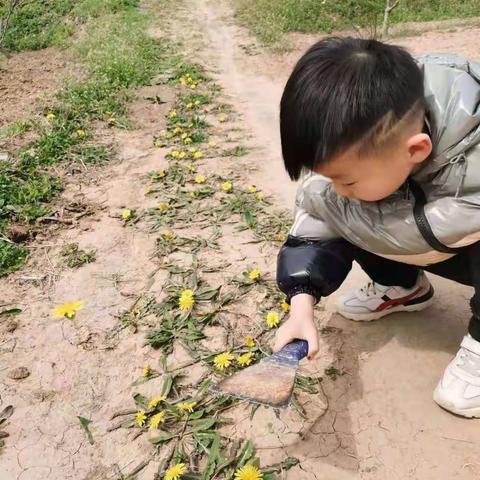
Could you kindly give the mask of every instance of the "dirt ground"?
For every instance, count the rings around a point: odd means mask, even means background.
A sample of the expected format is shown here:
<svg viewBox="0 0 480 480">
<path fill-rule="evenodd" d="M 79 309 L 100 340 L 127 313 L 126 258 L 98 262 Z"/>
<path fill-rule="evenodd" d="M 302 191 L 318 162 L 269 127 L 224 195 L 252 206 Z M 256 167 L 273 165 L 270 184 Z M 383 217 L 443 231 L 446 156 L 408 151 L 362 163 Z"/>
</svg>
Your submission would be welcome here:
<svg viewBox="0 0 480 480">
<path fill-rule="evenodd" d="M 153 148 L 152 137 L 160 130 L 174 93 L 169 88 L 157 86 L 141 91 L 131 109 L 138 129 L 115 133 L 120 158 L 100 172 L 94 182 L 69 182 L 64 195 L 66 201 L 79 197 L 98 208 L 95 215 L 82 218 L 74 226 L 38 243 L 26 269 L 0 281 L 0 304 L 12 303 L 23 309 L 16 326 L 0 322 L 0 409 L 13 404 L 16 410 L 6 429 L 10 435 L 0 459 L 0 480 L 94 480 L 119 478 L 145 457 L 151 446 L 144 436 L 134 441 L 122 430 L 107 432 L 111 412 L 132 406 L 132 382 L 148 362 L 158 366 L 159 353 L 144 345 L 143 329 L 135 334 L 119 327 L 118 315 L 130 306 L 138 294 L 147 290 L 160 299 L 164 277 L 152 256 L 156 236 L 142 229 L 124 228 L 117 216 L 123 208 L 149 208 L 155 200 L 145 195 L 148 173 L 165 167 L 165 150 Z M 302 371 L 320 376 L 331 363 L 346 374 L 323 384 L 321 395 L 308 401 L 306 420 L 301 421 L 291 412 L 276 420 L 267 410 L 251 424 L 246 413 L 239 412 L 229 434 L 241 438 L 252 436 L 264 465 L 294 455 L 301 463 L 281 477 L 290 480 L 480 479 L 478 420 L 460 419 L 438 408 L 432 399 L 432 391 L 465 332 L 468 319 L 469 289 L 432 277 L 438 295 L 436 304 L 423 314 L 396 314 L 378 322 L 358 325 L 331 313 L 335 295 L 317 308 L 318 325 L 331 327 L 322 337 L 319 357 L 304 366 Z M 243 29 L 235 25 L 231 9 L 225 1 L 187 0 L 171 23 L 171 34 L 182 41 L 189 57 L 205 65 L 224 90 L 225 99 L 239 112 L 230 116 L 230 126 L 217 127 L 218 138 L 242 139 L 254 148 L 247 156 L 236 158 L 226 167 L 223 159 L 211 159 L 201 167 L 207 172 L 236 172 L 245 184 L 252 183 L 274 199 L 275 207 L 291 209 L 295 187 L 283 172 L 278 134 L 278 105 L 284 83 L 296 59 L 315 37 L 292 36 L 294 51 L 280 56 L 263 51 Z M 210 260 L 227 265 L 226 271 L 233 273 L 255 263 L 268 276 L 274 277 L 277 250 L 243 243 L 249 239 L 226 226 L 220 252 L 210 253 Z M 480 36 L 480 28 L 467 28 L 452 32 L 436 32 L 394 40 L 415 52 L 450 51 L 480 59 L 480 46 L 471 40 Z M 61 246 L 74 240 L 84 248 L 97 248 L 97 261 L 77 270 L 67 270 L 55 263 Z M 87 305 L 73 321 L 53 319 L 50 310 L 63 300 L 83 298 Z M 78 424 L 77 414 L 91 419 L 95 445 L 90 446 Z M 20 366 L 29 368 L 31 374 L 23 380 L 12 380 L 8 373 Z M 342 287 L 342 291 L 366 279 L 357 268 Z M 136 476 L 140 480 L 152 480 L 157 464 L 152 462 Z M 168 364 L 175 365 L 185 361 L 185 353 L 176 348 Z M 159 383 L 154 380 L 142 386 L 145 396 L 157 392 Z M 167 104 L 157 105 L 142 99 L 158 94 Z M 242 320 L 238 330 L 243 334 L 253 327 Z M 245 313 L 254 315 L 256 305 L 245 305 Z M 160 22 L 151 32 L 154 36 L 163 28 Z"/>
<path fill-rule="evenodd" d="M 39 98 L 55 91 L 64 77 L 79 74 L 73 63 L 68 57 L 65 52 L 57 48 L 49 48 L 41 51 L 22 52 L 0 57 L 0 128 L 17 120 L 23 120 L 33 111 Z"/>
</svg>

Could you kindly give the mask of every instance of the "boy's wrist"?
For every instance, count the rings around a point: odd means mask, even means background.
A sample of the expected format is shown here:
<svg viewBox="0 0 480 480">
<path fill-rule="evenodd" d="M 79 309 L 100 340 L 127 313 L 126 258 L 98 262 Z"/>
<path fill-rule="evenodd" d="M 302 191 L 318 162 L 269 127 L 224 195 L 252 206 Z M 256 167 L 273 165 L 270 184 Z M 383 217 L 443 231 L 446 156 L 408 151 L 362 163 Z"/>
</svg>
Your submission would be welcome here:
<svg viewBox="0 0 480 480">
<path fill-rule="evenodd" d="M 298 294 L 291 299 L 291 303 L 290 318 L 301 320 L 307 318 L 313 319 L 315 299 L 314 297 L 308 294 Z"/>
</svg>

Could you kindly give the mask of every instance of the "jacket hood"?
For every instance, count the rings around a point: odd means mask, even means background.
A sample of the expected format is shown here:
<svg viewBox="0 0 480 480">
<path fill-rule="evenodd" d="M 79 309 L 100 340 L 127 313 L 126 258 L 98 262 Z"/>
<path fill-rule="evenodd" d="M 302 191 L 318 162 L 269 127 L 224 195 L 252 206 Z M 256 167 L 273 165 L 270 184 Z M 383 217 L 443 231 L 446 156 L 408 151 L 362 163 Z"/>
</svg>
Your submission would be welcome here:
<svg viewBox="0 0 480 480">
<path fill-rule="evenodd" d="M 432 159 L 421 170 L 422 174 L 435 172 L 476 144 L 480 142 L 480 64 L 472 62 L 455 54 L 428 54 L 415 58 L 424 75 L 424 90 L 427 103 L 427 115 L 433 146 Z"/>
</svg>

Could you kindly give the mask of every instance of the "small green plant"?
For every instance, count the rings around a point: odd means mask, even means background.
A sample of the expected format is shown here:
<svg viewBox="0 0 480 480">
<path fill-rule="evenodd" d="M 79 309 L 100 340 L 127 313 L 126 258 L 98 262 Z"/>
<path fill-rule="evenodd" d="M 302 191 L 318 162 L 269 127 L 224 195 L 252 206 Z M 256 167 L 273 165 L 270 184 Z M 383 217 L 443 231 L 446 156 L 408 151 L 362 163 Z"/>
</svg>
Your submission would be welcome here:
<svg viewBox="0 0 480 480">
<path fill-rule="evenodd" d="M 0 277 L 4 276 L 17 270 L 23 265 L 28 255 L 28 251 L 24 248 L 15 245 L 3 240 L 0 240 Z"/>
<path fill-rule="evenodd" d="M 80 249 L 78 243 L 72 243 L 68 244 L 62 249 L 61 254 L 64 259 L 66 265 L 71 268 L 78 268 L 83 265 L 94 262 L 96 259 L 96 250 L 94 249 L 88 251 Z"/>
<path fill-rule="evenodd" d="M 329 376 L 332 380 L 336 380 L 338 376 L 342 376 L 346 373 L 342 370 L 340 370 L 333 366 L 330 366 L 324 370 L 325 375 Z"/>
</svg>

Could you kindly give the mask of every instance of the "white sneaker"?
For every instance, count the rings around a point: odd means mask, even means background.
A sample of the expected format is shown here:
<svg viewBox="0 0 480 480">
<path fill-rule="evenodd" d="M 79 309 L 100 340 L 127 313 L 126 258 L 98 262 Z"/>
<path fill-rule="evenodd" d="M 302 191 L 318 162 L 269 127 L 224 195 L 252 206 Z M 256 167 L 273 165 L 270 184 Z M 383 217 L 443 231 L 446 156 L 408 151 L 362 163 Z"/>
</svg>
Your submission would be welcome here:
<svg viewBox="0 0 480 480">
<path fill-rule="evenodd" d="M 433 398 L 436 403 L 445 409 L 453 413 L 466 417 L 480 417 L 480 342 L 474 339 L 469 334 L 464 337 L 459 350 L 457 354 L 447 367 L 433 394 Z"/>
<path fill-rule="evenodd" d="M 405 311 L 409 312 L 422 310 L 430 305 L 433 300 L 434 291 L 424 272 L 420 272 L 416 283 L 412 288 L 408 289 L 398 286 L 384 286 L 374 282 L 370 282 L 365 286 L 357 290 L 348 293 L 337 301 L 337 311 L 343 316 L 349 319 L 357 321 L 368 321 L 375 320 L 394 312 L 400 312 Z"/>
</svg>

